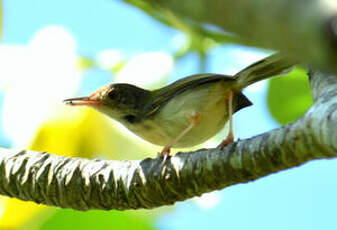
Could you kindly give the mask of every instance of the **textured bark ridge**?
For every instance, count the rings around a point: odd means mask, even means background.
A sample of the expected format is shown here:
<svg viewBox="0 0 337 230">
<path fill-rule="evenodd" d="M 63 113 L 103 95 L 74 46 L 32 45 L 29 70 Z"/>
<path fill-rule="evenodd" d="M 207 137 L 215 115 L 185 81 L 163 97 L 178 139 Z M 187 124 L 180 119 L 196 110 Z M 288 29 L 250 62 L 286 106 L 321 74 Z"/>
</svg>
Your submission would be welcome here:
<svg viewBox="0 0 337 230">
<path fill-rule="evenodd" d="M 93 160 L 64 157 L 41 152 L 6 150 L 0 150 L 0 194 L 50 205 L 81 210 L 98 209 L 114 209 L 123 210 L 130 209 L 153 208 L 170 204 L 235 184 L 249 182 L 267 175 L 300 165 L 314 159 L 324 159 L 337 157 L 337 96 L 337 76 L 327 72 L 309 71 L 314 100 L 314 104 L 304 116 L 293 124 L 247 139 L 232 143 L 222 149 L 203 149 L 193 152 L 179 153 L 171 157 L 163 164 L 160 158 L 135 161 L 123 161 Z"/>
</svg>

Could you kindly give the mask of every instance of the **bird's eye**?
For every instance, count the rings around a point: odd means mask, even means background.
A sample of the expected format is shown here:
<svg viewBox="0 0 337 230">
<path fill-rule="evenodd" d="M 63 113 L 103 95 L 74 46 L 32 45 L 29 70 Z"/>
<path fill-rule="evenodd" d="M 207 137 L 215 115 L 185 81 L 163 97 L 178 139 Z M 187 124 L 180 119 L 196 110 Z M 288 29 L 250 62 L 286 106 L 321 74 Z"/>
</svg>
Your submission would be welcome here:
<svg viewBox="0 0 337 230">
<path fill-rule="evenodd" d="M 117 95 L 115 91 L 114 90 L 108 93 L 108 97 L 111 99 L 115 99 Z"/>
</svg>

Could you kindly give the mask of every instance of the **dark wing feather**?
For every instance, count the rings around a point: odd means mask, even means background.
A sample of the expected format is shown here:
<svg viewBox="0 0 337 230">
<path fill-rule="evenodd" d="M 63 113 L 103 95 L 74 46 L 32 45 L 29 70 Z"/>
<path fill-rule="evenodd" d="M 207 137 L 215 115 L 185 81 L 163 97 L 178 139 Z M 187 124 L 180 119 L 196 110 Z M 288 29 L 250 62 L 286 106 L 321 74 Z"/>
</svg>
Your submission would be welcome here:
<svg viewBox="0 0 337 230">
<path fill-rule="evenodd" d="M 224 75 L 218 74 L 195 74 L 197 75 L 192 75 L 179 80 L 163 88 L 153 91 L 153 95 L 144 109 L 144 115 L 147 116 L 154 114 L 171 99 L 187 90 L 194 88 L 201 85 L 222 80 L 226 80 L 230 81 L 235 79 L 231 76 Z"/>
</svg>

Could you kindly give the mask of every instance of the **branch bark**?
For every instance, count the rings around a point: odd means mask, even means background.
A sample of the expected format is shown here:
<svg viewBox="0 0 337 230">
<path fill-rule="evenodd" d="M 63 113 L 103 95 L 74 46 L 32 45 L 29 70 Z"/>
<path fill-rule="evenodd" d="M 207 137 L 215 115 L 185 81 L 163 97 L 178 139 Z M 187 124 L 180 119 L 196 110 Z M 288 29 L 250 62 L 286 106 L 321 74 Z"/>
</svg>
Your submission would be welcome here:
<svg viewBox="0 0 337 230">
<path fill-rule="evenodd" d="M 315 103 L 303 117 L 294 123 L 264 134 L 230 144 L 222 149 L 202 149 L 194 152 L 178 153 L 163 164 L 161 159 L 147 159 L 136 161 L 124 161 L 92 160 L 76 158 L 63 157 L 42 152 L 5 150 L 0 150 L 0 194 L 50 205 L 81 210 L 98 209 L 115 209 L 122 210 L 129 209 L 152 208 L 170 204 L 235 184 L 249 182 L 267 175 L 300 165 L 312 160 L 333 158 L 337 157 L 337 134 L 335 130 L 337 126 L 337 76 L 327 72 L 309 71 Z"/>
<path fill-rule="evenodd" d="M 131 2 L 136 2 L 147 3 L 154 7 L 165 11 L 169 11 L 180 17 L 189 21 L 193 21 L 200 26 L 200 23 L 212 24 L 226 31 L 232 32 L 245 39 L 246 43 L 255 46 L 284 51 L 299 60 L 305 60 L 317 67 L 322 67 L 337 71 L 337 5 L 335 0 L 234 0 L 186 0 L 182 1 L 178 0 L 134 0 Z"/>
</svg>

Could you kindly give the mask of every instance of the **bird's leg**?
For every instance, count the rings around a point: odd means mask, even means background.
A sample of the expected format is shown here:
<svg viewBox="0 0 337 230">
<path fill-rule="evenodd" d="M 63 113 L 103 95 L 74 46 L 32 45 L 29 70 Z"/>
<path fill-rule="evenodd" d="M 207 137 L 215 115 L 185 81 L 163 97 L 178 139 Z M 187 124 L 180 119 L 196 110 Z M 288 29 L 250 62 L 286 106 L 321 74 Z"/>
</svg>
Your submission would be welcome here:
<svg viewBox="0 0 337 230">
<path fill-rule="evenodd" d="M 226 139 L 223 140 L 218 147 L 222 148 L 223 147 L 224 147 L 230 143 L 234 141 L 233 128 L 233 120 L 232 116 L 233 112 L 233 91 L 231 91 L 228 95 L 226 99 L 226 105 L 228 109 L 228 113 L 229 127 L 229 132 L 226 138 Z"/>
<path fill-rule="evenodd" d="M 191 122 L 188 127 L 184 130 L 169 144 L 165 146 L 159 155 L 160 157 L 164 159 L 164 162 L 169 156 L 171 147 L 174 145 L 182 138 L 197 124 L 198 124 L 200 116 L 200 113 L 196 112 L 193 112 L 188 118 Z"/>
</svg>

